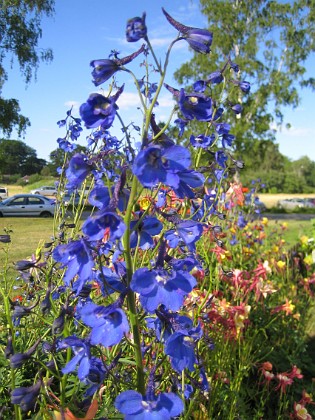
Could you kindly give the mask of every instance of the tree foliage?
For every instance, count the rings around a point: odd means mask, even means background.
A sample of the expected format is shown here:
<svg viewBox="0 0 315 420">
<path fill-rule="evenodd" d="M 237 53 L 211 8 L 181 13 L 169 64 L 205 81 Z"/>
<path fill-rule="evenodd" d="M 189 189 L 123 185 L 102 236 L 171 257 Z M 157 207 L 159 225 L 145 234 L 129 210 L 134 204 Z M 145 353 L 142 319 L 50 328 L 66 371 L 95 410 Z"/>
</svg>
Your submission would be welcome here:
<svg viewBox="0 0 315 420">
<path fill-rule="evenodd" d="M 315 88 L 315 79 L 307 75 L 305 64 L 306 60 L 315 49 L 315 0 L 280 1 L 254 0 L 200 0 L 201 11 L 207 17 L 208 27 L 213 33 L 212 52 L 208 55 L 194 54 L 192 60 L 182 65 L 175 74 L 176 79 L 181 83 L 191 84 L 199 79 L 206 79 L 211 72 L 221 69 L 225 63 L 219 62 L 219 57 L 229 57 L 238 64 L 241 70 L 239 78 L 250 82 L 252 87 L 250 95 L 237 97 L 238 102 L 242 102 L 243 112 L 241 120 L 233 118 L 229 122 L 233 125 L 232 133 L 236 135 L 235 146 L 239 155 L 251 154 L 251 146 L 254 139 L 275 140 L 275 131 L 270 127 L 283 123 L 283 106 L 297 107 L 300 102 L 298 87 L 308 87 Z M 231 73 L 231 78 L 236 76 Z"/>
<path fill-rule="evenodd" d="M 28 146 L 24 142 L 17 140 L 10 140 L 0 139 L 0 175 L 13 175 L 20 174 L 21 176 L 28 175 L 41 172 L 42 168 L 46 165 L 46 161 L 37 157 L 36 150 Z"/>
<path fill-rule="evenodd" d="M 8 72 L 5 67 L 10 63 L 11 67 L 16 60 L 26 83 L 29 83 L 34 74 L 36 77 L 36 72 L 41 61 L 48 61 L 52 60 L 52 51 L 49 49 L 44 50 L 38 48 L 39 39 L 42 37 L 41 19 L 44 15 L 51 16 L 54 11 L 54 0 L 0 0 L 0 108 L 0 129 L 5 136 L 9 136 L 14 127 L 20 136 L 30 124 L 29 119 L 21 114 L 19 103 L 17 99 L 2 97 L 2 89 L 4 84 L 8 79 Z"/>
<path fill-rule="evenodd" d="M 61 148 L 60 147 L 52 151 L 49 156 L 49 160 L 48 167 L 50 175 L 55 176 L 58 174 L 58 168 L 59 168 L 63 167 L 73 154 L 83 152 L 81 153 L 86 153 L 87 149 L 87 148 L 78 144 L 77 145 L 76 149 L 72 152 L 66 152 Z"/>
</svg>

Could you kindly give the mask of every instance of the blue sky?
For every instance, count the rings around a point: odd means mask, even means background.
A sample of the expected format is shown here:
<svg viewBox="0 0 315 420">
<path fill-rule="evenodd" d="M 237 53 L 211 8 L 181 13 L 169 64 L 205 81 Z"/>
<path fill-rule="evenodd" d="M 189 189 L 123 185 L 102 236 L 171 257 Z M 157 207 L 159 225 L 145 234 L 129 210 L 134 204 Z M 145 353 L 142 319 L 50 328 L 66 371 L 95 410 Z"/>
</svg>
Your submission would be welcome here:
<svg viewBox="0 0 315 420">
<path fill-rule="evenodd" d="M 198 1 L 184 0 L 118 0 L 114 1 L 94 0 L 56 0 L 56 12 L 54 18 L 44 19 L 42 24 L 43 34 L 40 44 L 43 48 L 52 47 L 55 59 L 49 64 L 41 64 L 35 81 L 26 87 L 15 62 L 9 73 L 9 80 L 4 86 L 2 93 L 4 97 L 14 97 L 19 99 L 22 113 L 30 118 L 31 124 L 23 141 L 36 150 L 38 157 L 48 160 L 50 152 L 57 148 L 56 138 L 64 136 L 64 130 L 58 128 L 56 122 L 64 117 L 67 110 L 73 105 L 76 116 L 80 104 L 86 101 L 90 93 L 97 90 L 91 82 L 91 69 L 89 64 L 92 59 L 107 58 L 112 48 L 120 51 L 122 57 L 135 51 L 142 43 L 126 43 L 125 38 L 125 27 L 127 19 L 136 16 L 141 16 L 143 11 L 147 12 L 147 24 L 149 37 L 157 55 L 163 60 L 168 45 L 177 34 L 174 28 L 169 25 L 161 11 L 162 6 L 176 19 L 189 26 L 206 27 L 205 17 L 200 14 Z M 303 155 L 307 155 L 315 162 L 315 146 L 314 93 L 303 89 L 301 106 L 295 110 L 285 109 L 285 123 L 291 123 L 291 129 L 283 128 L 277 135 L 280 151 L 291 159 L 297 159 Z M 118 84 L 125 83 L 125 90 L 118 102 L 119 107 L 126 124 L 131 121 L 138 122 L 140 118 L 131 79 L 127 74 L 120 72 L 117 78 Z M 168 75 L 166 82 L 174 85 L 172 75 L 182 62 L 187 61 L 191 56 L 185 41 L 181 41 L 176 46 L 171 57 Z M 160 106 L 156 118 L 165 119 L 173 103 L 171 95 L 164 90 L 159 102 Z M 131 68 L 136 72 L 138 78 L 142 77 L 144 70 L 138 67 L 142 59 L 136 59 Z M 315 66 L 314 56 L 308 63 L 308 70 L 310 74 Z M 85 132 L 79 142 L 85 145 Z M 119 134 L 117 126 L 114 133 Z M 13 132 L 12 138 L 16 138 Z"/>
</svg>

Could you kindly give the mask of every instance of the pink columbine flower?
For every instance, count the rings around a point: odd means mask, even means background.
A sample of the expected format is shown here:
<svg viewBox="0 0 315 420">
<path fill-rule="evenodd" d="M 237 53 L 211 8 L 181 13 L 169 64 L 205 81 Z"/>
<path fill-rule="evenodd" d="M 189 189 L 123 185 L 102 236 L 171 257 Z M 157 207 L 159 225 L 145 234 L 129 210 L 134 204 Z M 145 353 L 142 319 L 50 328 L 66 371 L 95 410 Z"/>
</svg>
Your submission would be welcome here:
<svg viewBox="0 0 315 420">
<path fill-rule="evenodd" d="M 286 387 L 292 384 L 293 383 L 293 379 L 289 377 L 287 373 L 285 372 L 276 375 L 276 379 L 280 382 L 279 383 L 275 388 L 275 390 L 281 390 L 281 393 L 285 393 L 286 391 Z"/>
</svg>

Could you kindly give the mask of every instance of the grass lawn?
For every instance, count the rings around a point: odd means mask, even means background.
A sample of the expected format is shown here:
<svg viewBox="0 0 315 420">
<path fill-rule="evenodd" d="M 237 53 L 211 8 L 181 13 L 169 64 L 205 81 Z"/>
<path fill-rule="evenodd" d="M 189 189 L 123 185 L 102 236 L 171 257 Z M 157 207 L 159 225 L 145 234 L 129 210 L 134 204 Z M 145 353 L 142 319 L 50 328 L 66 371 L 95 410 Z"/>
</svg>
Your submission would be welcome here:
<svg viewBox="0 0 315 420">
<path fill-rule="evenodd" d="M 39 244 L 40 243 L 49 242 L 53 233 L 53 218 L 7 218 L 0 218 L 0 234 L 10 233 L 11 237 L 11 242 L 9 245 L 9 263 L 22 259 L 26 259 L 32 256 Z M 4 254 L 2 250 L 6 245 L 0 243 L 0 266 L 3 262 Z"/>
<path fill-rule="evenodd" d="M 298 242 L 298 240 L 301 236 L 305 235 L 309 237 L 312 236 L 312 229 L 313 229 L 311 220 L 293 220 L 277 221 L 269 220 L 269 229 L 274 227 L 277 225 L 282 225 L 285 223 L 287 224 L 287 228 L 283 232 L 283 237 L 287 243 L 289 248 Z"/>
<path fill-rule="evenodd" d="M 25 259 L 31 256 L 36 249 L 39 243 L 49 242 L 53 233 L 53 219 L 37 218 L 0 218 L 0 234 L 5 234 L 7 229 L 11 230 L 11 240 L 9 258 L 10 261 L 16 261 L 20 259 Z M 286 230 L 284 230 L 283 235 L 289 247 L 294 245 L 302 235 L 310 236 L 312 231 L 312 225 L 311 221 L 286 220 L 288 226 Z M 284 223 L 270 220 L 268 224 L 270 229 Z M 0 260 L 3 258 L 0 255 Z"/>
</svg>

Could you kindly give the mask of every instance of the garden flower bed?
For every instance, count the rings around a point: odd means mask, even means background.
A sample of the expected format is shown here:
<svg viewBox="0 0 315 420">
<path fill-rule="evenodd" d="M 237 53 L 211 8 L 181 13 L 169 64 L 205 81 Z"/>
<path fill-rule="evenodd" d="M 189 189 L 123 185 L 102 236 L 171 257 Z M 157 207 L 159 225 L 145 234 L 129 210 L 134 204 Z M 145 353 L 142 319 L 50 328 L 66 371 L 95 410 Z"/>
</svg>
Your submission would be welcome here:
<svg viewBox="0 0 315 420">
<path fill-rule="evenodd" d="M 80 118 L 74 116 L 72 110 L 57 124 L 67 132 L 58 142 L 67 155 L 61 172 L 52 240 L 35 250 L 33 258 L 17 261 L 14 268 L 9 263 L 10 231 L 0 236 L 5 263 L 1 273 L 1 382 L 0 386 L 1 418 L 74 419 L 110 418 L 145 419 L 309 419 L 315 413 L 311 394 L 315 372 L 309 349 L 312 344 L 307 334 L 310 312 L 314 302 L 314 239 L 304 237 L 290 250 L 281 237 L 285 226 L 280 224 L 269 226 L 268 218 L 258 218 L 244 211 L 245 198 L 242 187 L 233 177 L 244 165 L 233 157 L 233 135 L 226 120 L 227 116 L 241 113 L 240 96 L 249 94 L 250 83 L 239 78 L 239 66 L 228 57 L 222 69 L 211 74 L 207 80 L 197 81 L 189 92 L 165 84 L 166 71 L 174 43 L 185 41 L 197 52 L 209 54 L 213 36 L 209 31 L 182 25 L 163 10 L 164 16 L 179 34 L 169 46 L 163 67 L 155 55 L 148 37 L 144 15 L 127 21 L 127 41 L 145 41 L 136 52 L 123 58 L 113 51 L 109 58 L 91 61 L 94 85 L 98 86 L 125 73 L 133 78 L 142 105 L 143 127 L 124 123 L 118 108 L 119 97 L 124 94 L 124 86 L 113 82 L 108 95 L 93 92 L 80 108 Z M 174 95 L 174 113 L 178 112 L 177 127 L 169 131 L 170 121 L 161 127 L 156 123 L 153 111 L 163 88 Z M 85 185 L 91 186 L 86 199 L 93 208 L 82 224 L 81 218 L 85 200 L 78 200 L 73 220 L 69 218 L 68 206 L 61 198 L 64 191 L 85 191 Z M 91 130 L 86 153 L 74 153 L 82 121 Z M 192 120 L 204 123 L 203 131 L 182 139 Z M 121 139 L 111 136 L 109 130 L 116 120 L 122 123 L 123 135 Z M 127 65 L 141 57 L 141 75 L 138 79 Z M 148 81 L 152 65 L 158 82 Z M 255 195 L 260 187 L 255 180 L 250 195 Z M 132 138 L 139 133 L 140 145 L 136 147 Z"/>
</svg>

